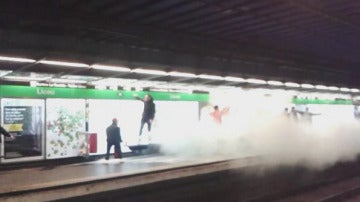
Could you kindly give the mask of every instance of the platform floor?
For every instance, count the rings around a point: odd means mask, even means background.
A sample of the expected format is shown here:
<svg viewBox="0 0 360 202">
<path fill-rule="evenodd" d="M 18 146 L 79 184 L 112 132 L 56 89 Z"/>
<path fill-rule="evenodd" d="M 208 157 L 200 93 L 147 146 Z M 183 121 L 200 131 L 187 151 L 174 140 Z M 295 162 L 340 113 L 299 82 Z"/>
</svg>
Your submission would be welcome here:
<svg viewBox="0 0 360 202">
<path fill-rule="evenodd" d="M 0 172 L 1 179 L 0 182 L 0 195 L 4 195 L 12 193 L 27 191 L 65 185 L 99 180 L 125 176 L 135 175 L 143 173 L 153 172 L 196 165 L 232 160 L 229 158 L 225 158 L 221 156 L 208 158 L 210 157 L 193 158 L 157 155 L 152 155 L 148 156 L 140 156 L 121 159 L 113 159 L 107 160 L 103 159 L 84 163 L 71 164 L 51 167 L 44 167 L 28 168 L 5 171 Z"/>
</svg>

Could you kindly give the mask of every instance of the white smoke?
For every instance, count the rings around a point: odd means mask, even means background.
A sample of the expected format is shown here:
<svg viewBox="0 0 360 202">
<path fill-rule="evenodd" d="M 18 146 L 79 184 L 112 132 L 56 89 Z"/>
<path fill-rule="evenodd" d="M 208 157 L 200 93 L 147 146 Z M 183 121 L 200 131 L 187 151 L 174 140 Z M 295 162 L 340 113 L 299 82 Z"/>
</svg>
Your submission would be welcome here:
<svg viewBox="0 0 360 202">
<path fill-rule="evenodd" d="M 173 134 L 172 138 L 162 139 L 162 151 L 168 154 L 174 154 L 192 157 L 215 156 L 221 155 L 225 158 L 238 158 L 251 155 L 260 156 L 268 166 L 287 165 L 301 165 L 318 169 L 330 166 L 340 161 L 349 161 L 355 159 L 360 152 L 360 124 L 354 123 L 341 123 L 320 129 L 311 127 L 311 126 L 282 119 L 277 119 L 272 121 L 258 121 L 253 123 L 245 129 L 238 125 L 228 126 L 201 123 L 188 127 L 183 127 L 172 132 Z"/>
<path fill-rule="evenodd" d="M 298 165 L 305 166 L 309 168 L 320 169 L 325 168 L 341 161 L 350 161 L 355 159 L 360 153 L 360 123 L 348 117 L 342 121 L 341 115 L 331 114 L 324 115 L 321 121 L 314 120 L 314 125 L 289 120 L 281 115 L 281 113 L 286 102 L 282 103 L 277 99 L 271 98 L 273 102 L 268 98 L 266 101 L 260 100 L 258 104 L 253 102 L 251 97 L 247 96 L 238 100 L 233 98 L 234 106 L 238 103 L 250 102 L 237 108 L 232 107 L 229 114 L 223 117 L 223 124 L 216 124 L 208 117 L 203 117 L 201 122 L 177 128 L 169 128 L 167 133 L 173 136 L 166 138 L 161 138 L 162 151 L 167 154 L 173 154 L 187 156 L 192 158 L 196 158 L 216 156 L 221 156 L 225 158 L 239 158 L 251 155 L 261 157 L 265 164 L 271 167 L 285 165 L 294 166 Z M 208 115 L 211 108 L 204 108 L 202 114 Z M 277 111 L 277 113 L 264 113 L 264 112 Z M 342 110 L 340 106 L 335 106 L 336 109 Z M 261 103 L 270 103 L 266 107 Z"/>
<path fill-rule="evenodd" d="M 327 128 L 317 129 L 307 125 L 301 124 L 297 124 L 282 120 L 276 120 L 278 121 L 266 124 L 254 129 L 252 133 L 246 136 L 246 140 L 249 141 L 252 148 L 250 150 L 255 154 L 263 155 L 267 164 L 272 165 L 302 165 L 314 168 L 320 168 L 328 166 L 340 161 L 346 161 L 354 159 L 360 152 L 359 144 L 360 142 L 360 137 L 358 133 L 360 128 L 359 125 L 342 123 L 328 126 Z"/>
</svg>

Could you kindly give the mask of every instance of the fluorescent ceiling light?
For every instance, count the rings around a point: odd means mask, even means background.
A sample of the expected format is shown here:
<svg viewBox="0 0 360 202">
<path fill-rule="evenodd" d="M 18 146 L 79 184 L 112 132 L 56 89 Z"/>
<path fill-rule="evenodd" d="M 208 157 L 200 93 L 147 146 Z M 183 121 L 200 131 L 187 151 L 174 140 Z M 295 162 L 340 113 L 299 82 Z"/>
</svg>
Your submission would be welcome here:
<svg viewBox="0 0 360 202">
<path fill-rule="evenodd" d="M 199 78 L 213 80 L 224 80 L 224 77 L 213 75 L 201 74 L 200 73 Z"/>
<path fill-rule="evenodd" d="M 196 91 L 196 90 L 199 91 L 204 91 L 208 92 L 213 91 L 214 88 L 206 86 L 194 86 L 192 89 Z"/>
<path fill-rule="evenodd" d="M 170 85 L 166 86 L 162 86 L 159 88 L 175 91 L 180 91 L 189 93 L 192 92 L 192 89 L 188 87 L 175 85 Z"/>
<path fill-rule="evenodd" d="M 0 56 L 0 60 L 3 61 L 19 62 L 26 62 L 31 63 L 37 61 L 35 60 L 26 58 L 10 57 Z"/>
<path fill-rule="evenodd" d="M 225 79 L 226 81 L 237 82 L 245 82 L 245 79 L 244 78 L 236 77 L 226 76 Z"/>
<path fill-rule="evenodd" d="M 327 86 L 321 85 L 316 85 L 315 88 L 321 90 L 328 90 L 329 88 Z"/>
<path fill-rule="evenodd" d="M 6 71 L 0 70 L 0 77 L 4 76 L 12 72 L 13 71 L 8 71 L 4 70 Z"/>
<path fill-rule="evenodd" d="M 311 84 L 301 84 L 300 86 L 303 88 L 309 88 L 307 89 L 315 88 L 315 86 Z"/>
<path fill-rule="evenodd" d="M 350 90 L 350 91 L 355 93 L 360 92 L 360 90 L 358 89 L 353 88 L 351 89 Z"/>
<path fill-rule="evenodd" d="M 351 89 L 343 87 L 339 89 L 341 90 L 339 91 L 347 92 L 351 91 L 349 90 Z"/>
<path fill-rule="evenodd" d="M 196 78 L 197 76 L 195 74 L 182 72 L 173 71 L 168 73 L 169 76 L 180 77 Z"/>
<path fill-rule="evenodd" d="M 86 88 L 86 86 L 74 84 L 67 84 L 68 87 L 73 88 Z"/>
<path fill-rule="evenodd" d="M 168 74 L 164 71 L 158 70 L 153 70 L 147 69 L 137 68 L 139 69 L 135 69 L 131 71 L 135 73 L 148 74 L 155 75 L 164 76 Z"/>
<path fill-rule="evenodd" d="M 269 80 L 271 81 L 267 81 L 267 84 L 270 85 L 276 86 L 280 86 L 284 85 L 284 83 L 279 81 Z"/>
<path fill-rule="evenodd" d="M 290 87 L 300 87 L 300 84 L 292 82 L 287 82 L 286 81 L 285 86 Z"/>
<path fill-rule="evenodd" d="M 84 80 L 78 80 L 68 79 L 54 78 L 50 80 L 52 81 L 50 82 L 59 83 L 66 83 L 79 84 L 83 84 L 88 82 Z"/>
<path fill-rule="evenodd" d="M 111 71 L 124 72 L 130 72 L 131 70 L 130 68 L 118 66 L 113 66 L 105 65 L 95 64 L 90 66 L 92 67 L 90 68 L 101 70 Z"/>
<path fill-rule="evenodd" d="M 331 86 L 327 88 L 330 90 L 336 91 L 340 89 L 339 88 L 335 86 Z"/>
<path fill-rule="evenodd" d="M 105 79 L 104 79 L 99 80 L 95 81 L 90 82 L 95 85 L 103 85 L 107 86 L 112 85 L 117 85 L 121 86 L 128 85 L 132 83 L 136 83 L 139 81 L 135 79 L 128 79 L 112 78 L 107 78 Z"/>
<path fill-rule="evenodd" d="M 50 77 L 41 78 L 37 77 L 29 77 L 13 76 L 4 76 L 6 77 L 2 77 L 7 80 L 18 81 L 43 81 L 49 79 Z"/>
<path fill-rule="evenodd" d="M 104 85 L 97 85 L 96 84 L 95 89 L 104 90 L 106 89 L 106 86 Z"/>
<path fill-rule="evenodd" d="M 266 84 L 266 81 L 264 80 L 250 78 L 245 80 L 247 81 L 246 82 L 254 84 Z"/>
<path fill-rule="evenodd" d="M 61 66 L 77 67 L 89 67 L 89 65 L 82 63 L 65 62 L 59 61 L 44 60 L 40 60 L 39 63 L 44 64 L 54 65 Z"/>
<path fill-rule="evenodd" d="M 88 76 L 72 75 L 64 75 L 60 77 L 63 79 L 78 80 L 92 81 L 102 79 L 102 77 L 94 76 Z"/>
</svg>

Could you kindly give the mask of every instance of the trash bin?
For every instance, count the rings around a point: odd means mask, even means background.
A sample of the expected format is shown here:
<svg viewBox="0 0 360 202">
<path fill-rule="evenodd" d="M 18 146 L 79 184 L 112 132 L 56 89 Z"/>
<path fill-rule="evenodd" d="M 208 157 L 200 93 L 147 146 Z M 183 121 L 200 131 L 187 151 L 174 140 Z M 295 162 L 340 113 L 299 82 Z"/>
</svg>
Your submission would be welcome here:
<svg viewBox="0 0 360 202">
<path fill-rule="evenodd" d="M 89 143 L 89 153 L 96 153 L 97 151 L 97 133 L 90 133 L 88 138 L 90 139 L 88 139 Z"/>
</svg>

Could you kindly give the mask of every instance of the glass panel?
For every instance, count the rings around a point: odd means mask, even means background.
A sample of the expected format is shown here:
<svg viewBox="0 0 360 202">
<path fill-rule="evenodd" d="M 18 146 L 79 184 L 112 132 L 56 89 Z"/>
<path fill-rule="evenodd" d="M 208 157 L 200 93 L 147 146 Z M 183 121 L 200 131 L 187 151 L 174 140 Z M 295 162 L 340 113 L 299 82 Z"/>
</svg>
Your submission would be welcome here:
<svg viewBox="0 0 360 202">
<path fill-rule="evenodd" d="M 121 131 L 121 136 L 124 142 L 131 144 L 137 143 L 142 110 L 142 102 L 138 101 L 116 100 L 89 100 L 89 132 L 97 133 L 97 154 L 105 154 L 107 146 L 106 137 L 106 128 L 111 125 L 113 117 L 118 119 L 118 125 Z M 122 152 L 127 152 L 130 150 L 122 144 Z M 113 152 L 113 146 L 110 151 Z"/>
<path fill-rule="evenodd" d="M 142 114 L 144 106 L 142 102 L 137 100 L 89 100 L 89 132 L 97 133 L 97 149 L 98 154 L 104 154 L 106 151 L 106 129 L 111 123 L 112 118 L 117 118 L 119 128 L 120 126 L 122 141 L 128 145 L 132 145 L 152 143 L 158 143 L 169 138 L 178 138 L 179 140 L 183 138 L 184 134 L 180 134 L 176 129 L 180 127 L 186 126 L 190 127 L 198 122 L 199 105 L 198 102 L 180 101 L 155 101 L 155 108 L 156 112 L 154 121 L 150 133 L 148 130 L 147 125 L 144 126 L 142 135 L 139 139 L 139 133 Z M 130 150 L 122 143 L 122 152 L 126 152 Z"/>
<path fill-rule="evenodd" d="M 5 138 L 4 147 L 4 153 L 5 159 L 10 159 L 27 157 L 42 156 L 43 154 L 43 138 L 44 116 L 44 100 L 28 99 L 3 99 L 2 110 L 2 115 L 3 125 L 6 130 L 11 133 L 15 135 L 15 139 L 12 140 Z"/>
</svg>

